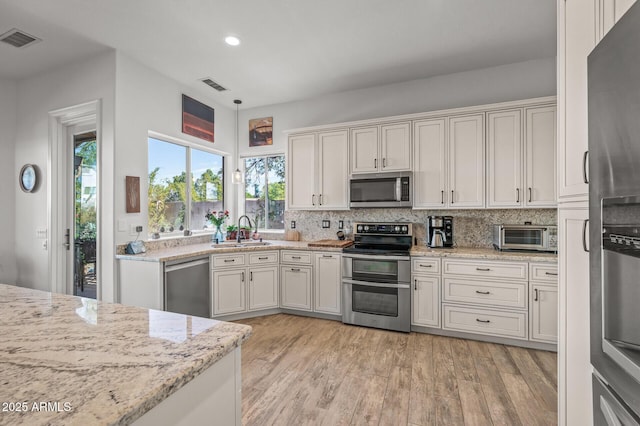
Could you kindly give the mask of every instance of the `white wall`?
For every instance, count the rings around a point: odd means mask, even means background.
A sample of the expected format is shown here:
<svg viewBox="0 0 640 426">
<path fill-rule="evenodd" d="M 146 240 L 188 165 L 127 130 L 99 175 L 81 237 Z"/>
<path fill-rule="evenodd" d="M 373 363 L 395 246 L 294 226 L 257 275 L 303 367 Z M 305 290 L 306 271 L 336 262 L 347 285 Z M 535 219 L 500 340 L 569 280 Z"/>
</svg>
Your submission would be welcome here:
<svg viewBox="0 0 640 426">
<path fill-rule="evenodd" d="M 125 55 L 117 52 L 116 79 L 116 139 L 115 202 L 116 244 L 123 244 L 136 238 L 130 231 L 131 225 L 142 225 L 144 229 L 141 237 L 146 240 L 147 230 L 148 148 L 147 137 L 150 130 L 192 144 L 215 150 L 226 155 L 233 153 L 234 139 L 235 113 L 230 107 L 222 106 L 211 99 L 190 89 Z M 190 96 L 214 108 L 215 112 L 215 143 L 211 143 L 183 133 L 181 117 L 182 93 Z M 141 189 L 141 213 L 125 213 L 125 176 L 139 176 Z M 232 203 L 230 178 L 227 178 L 226 197 L 228 210 Z M 231 167 L 236 168 L 235 163 L 226 165 L 227 176 Z"/>
<path fill-rule="evenodd" d="M 333 94 L 313 99 L 249 109 L 240 111 L 240 155 L 259 155 L 272 152 L 286 152 L 286 136 L 282 131 L 296 128 L 365 119 L 477 105 L 555 95 L 556 91 L 556 73 L 555 58 L 548 58 L 453 74 L 407 82 Z M 248 147 L 248 119 L 273 116 L 273 145 L 269 147 Z"/>
<path fill-rule="evenodd" d="M 17 85 L 12 81 L 0 80 L 0 181 L 4 182 L 0 187 L 0 228 L 0 269 L 0 283 L 15 284 L 17 276 L 16 256 L 14 251 L 15 241 L 14 221 L 15 217 L 14 200 L 16 196 L 14 191 L 18 183 L 18 174 L 19 168 L 14 167 L 14 147 L 16 119 Z"/>
<path fill-rule="evenodd" d="M 15 163 L 12 168 L 12 174 L 16 175 L 22 164 L 31 163 L 37 165 L 40 171 L 41 184 L 36 192 L 25 195 L 16 185 L 12 185 L 15 199 L 15 255 L 17 259 L 17 285 L 49 291 L 48 262 L 47 251 L 42 247 L 43 240 L 36 239 L 36 229 L 46 229 L 48 216 L 47 205 L 48 182 L 46 181 L 49 137 L 49 111 L 72 106 L 98 99 L 102 101 L 102 139 L 101 190 L 107 201 L 103 204 L 100 212 L 102 224 L 100 245 L 101 257 L 100 271 L 106 300 L 110 300 L 108 295 L 112 290 L 114 260 L 113 221 L 109 200 L 112 196 L 113 142 L 115 53 L 110 51 L 19 82 L 17 86 L 17 120 L 15 142 Z"/>
</svg>

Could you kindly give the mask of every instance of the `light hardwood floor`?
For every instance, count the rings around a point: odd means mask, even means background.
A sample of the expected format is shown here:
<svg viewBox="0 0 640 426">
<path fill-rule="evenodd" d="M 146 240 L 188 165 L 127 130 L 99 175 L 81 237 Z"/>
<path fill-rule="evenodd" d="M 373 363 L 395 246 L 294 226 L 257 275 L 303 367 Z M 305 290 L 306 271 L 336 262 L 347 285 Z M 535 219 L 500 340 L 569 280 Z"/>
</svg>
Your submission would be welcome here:
<svg viewBox="0 0 640 426">
<path fill-rule="evenodd" d="M 557 378 L 555 353 L 418 333 L 400 333 L 345 325 L 340 322 L 279 314 L 238 321 L 253 326 L 253 335 L 242 347 L 242 408 L 244 425 L 300 425 L 313 424 L 336 425 L 552 425 L 557 423 Z"/>
</svg>

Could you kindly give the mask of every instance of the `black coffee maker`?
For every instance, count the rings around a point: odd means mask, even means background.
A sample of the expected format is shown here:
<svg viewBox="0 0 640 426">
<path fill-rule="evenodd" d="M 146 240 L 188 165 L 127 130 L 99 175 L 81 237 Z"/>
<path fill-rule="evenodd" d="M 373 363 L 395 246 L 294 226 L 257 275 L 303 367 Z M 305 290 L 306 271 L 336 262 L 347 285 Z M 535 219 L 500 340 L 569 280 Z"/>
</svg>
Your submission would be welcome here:
<svg viewBox="0 0 640 426">
<path fill-rule="evenodd" d="M 437 248 L 442 248 L 453 247 L 453 216 L 428 216 L 426 226 L 426 243 L 428 247 Z"/>
</svg>

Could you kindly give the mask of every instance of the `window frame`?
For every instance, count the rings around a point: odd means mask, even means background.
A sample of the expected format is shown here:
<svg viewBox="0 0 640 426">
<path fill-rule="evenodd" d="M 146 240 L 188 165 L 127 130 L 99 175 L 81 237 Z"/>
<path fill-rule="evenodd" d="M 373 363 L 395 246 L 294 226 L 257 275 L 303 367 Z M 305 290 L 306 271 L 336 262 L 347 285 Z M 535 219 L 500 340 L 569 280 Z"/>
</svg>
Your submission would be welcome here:
<svg viewBox="0 0 640 426">
<path fill-rule="evenodd" d="M 160 233 L 160 237 L 155 239 L 165 239 L 184 235 L 185 230 L 189 230 L 193 234 L 212 234 L 216 232 L 215 227 L 211 229 L 203 229 L 195 230 L 190 228 L 191 223 L 191 205 L 192 201 L 191 194 L 191 189 L 193 184 L 191 175 L 192 149 L 193 149 L 220 156 L 222 165 L 222 210 L 225 210 L 227 192 L 226 183 L 226 169 L 225 165 L 228 160 L 229 153 L 219 150 L 166 135 L 159 133 L 149 131 L 147 135 L 147 182 L 149 174 L 149 139 L 153 138 L 159 141 L 180 146 L 186 148 L 186 154 L 185 171 L 186 175 L 185 202 L 185 217 L 184 230 L 178 230 L 171 232 Z M 148 238 L 152 238 L 153 233 L 149 227 L 149 213 L 147 210 L 146 221 L 147 219 Z M 146 196 L 148 205 L 148 187 L 145 196 Z"/>
<path fill-rule="evenodd" d="M 286 174 L 287 166 L 287 155 L 283 152 L 270 152 L 268 153 L 263 153 L 259 155 L 242 155 L 240 158 L 241 166 L 241 170 L 246 180 L 246 173 L 245 160 L 253 158 L 262 158 L 266 159 L 270 157 L 282 157 L 285 165 L 285 175 L 284 179 L 285 187 L 285 206 L 286 204 L 286 198 L 287 172 Z M 240 209 L 242 214 L 246 214 L 246 182 L 241 187 L 243 188 L 239 191 Z M 266 228 L 259 228 L 258 231 L 265 233 L 284 233 L 286 228 L 286 223 L 284 229 Z"/>
</svg>

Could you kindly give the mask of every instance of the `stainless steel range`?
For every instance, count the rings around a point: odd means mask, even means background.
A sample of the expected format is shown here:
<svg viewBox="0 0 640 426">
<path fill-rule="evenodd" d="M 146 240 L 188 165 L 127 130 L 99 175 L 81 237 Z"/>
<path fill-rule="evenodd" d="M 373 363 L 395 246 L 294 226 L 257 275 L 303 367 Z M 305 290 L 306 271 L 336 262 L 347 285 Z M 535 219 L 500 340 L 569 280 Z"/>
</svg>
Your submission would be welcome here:
<svg viewBox="0 0 640 426">
<path fill-rule="evenodd" d="M 343 290 L 343 323 L 407 332 L 410 332 L 411 316 L 411 297 L 410 278 L 411 270 L 409 252 L 413 244 L 412 225 L 408 223 L 355 223 L 354 245 L 343 250 L 342 278 Z"/>
</svg>

